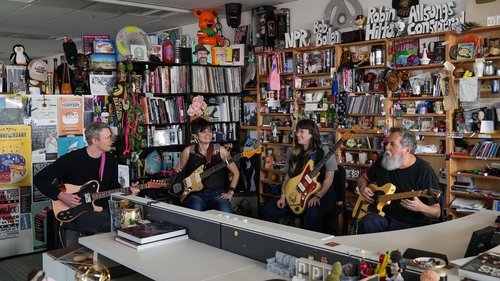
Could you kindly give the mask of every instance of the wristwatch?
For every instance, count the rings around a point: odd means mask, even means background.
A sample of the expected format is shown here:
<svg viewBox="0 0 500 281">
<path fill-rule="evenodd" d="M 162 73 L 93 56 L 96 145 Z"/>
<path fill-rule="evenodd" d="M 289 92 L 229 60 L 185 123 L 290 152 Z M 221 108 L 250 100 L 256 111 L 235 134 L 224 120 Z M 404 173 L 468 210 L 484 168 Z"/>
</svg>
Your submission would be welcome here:
<svg viewBox="0 0 500 281">
<path fill-rule="evenodd" d="M 235 191 L 235 188 L 230 188 L 227 193 L 231 194 L 229 195 L 234 195 Z"/>
</svg>

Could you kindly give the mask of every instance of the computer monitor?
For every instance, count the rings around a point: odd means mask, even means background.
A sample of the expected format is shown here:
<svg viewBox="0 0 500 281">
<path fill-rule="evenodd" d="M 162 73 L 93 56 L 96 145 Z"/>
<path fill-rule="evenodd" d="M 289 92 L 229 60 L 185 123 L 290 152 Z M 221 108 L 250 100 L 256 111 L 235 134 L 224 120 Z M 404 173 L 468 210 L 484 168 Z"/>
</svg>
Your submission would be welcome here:
<svg viewBox="0 0 500 281">
<path fill-rule="evenodd" d="M 490 226 L 473 232 L 470 240 L 464 257 L 476 256 L 477 255 L 490 249 L 491 241 L 496 228 Z"/>
</svg>

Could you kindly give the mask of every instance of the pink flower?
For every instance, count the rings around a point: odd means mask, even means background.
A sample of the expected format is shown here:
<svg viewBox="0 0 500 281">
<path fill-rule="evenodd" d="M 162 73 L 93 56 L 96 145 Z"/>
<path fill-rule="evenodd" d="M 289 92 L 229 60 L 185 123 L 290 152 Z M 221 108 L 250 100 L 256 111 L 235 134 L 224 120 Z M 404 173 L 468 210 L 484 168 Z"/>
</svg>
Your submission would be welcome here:
<svg viewBox="0 0 500 281">
<path fill-rule="evenodd" d="M 187 111 L 188 115 L 191 116 L 198 116 L 196 117 L 203 116 L 208 116 L 208 112 L 207 105 L 204 101 L 204 97 L 200 95 L 198 95 L 192 99 L 192 102 Z"/>
</svg>

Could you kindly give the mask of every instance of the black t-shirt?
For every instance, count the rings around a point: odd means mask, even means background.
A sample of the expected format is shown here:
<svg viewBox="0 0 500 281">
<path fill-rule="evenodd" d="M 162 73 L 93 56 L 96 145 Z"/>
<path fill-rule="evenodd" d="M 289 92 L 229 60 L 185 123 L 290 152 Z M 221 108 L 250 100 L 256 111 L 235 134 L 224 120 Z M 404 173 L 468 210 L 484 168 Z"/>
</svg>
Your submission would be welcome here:
<svg viewBox="0 0 500 281">
<path fill-rule="evenodd" d="M 371 182 L 375 182 L 378 187 L 382 186 L 387 183 L 391 183 L 397 187 L 395 193 L 408 192 L 416 190 L 424 190 L 429 189 L 440 190 L 438 182 L 432 167 L 425 161 L 417 157 L 416 158 L 416 162 L 410 167 L 403 169 L 397 169 L 392 171 L 388 171 L 381 166 L 381 159 L 377 160 L 367 171 L 366 174 Z M 418 226 L 430 224 L 431 218 L 428 217 L 419 212 L 415 212 L 408 210 L 401 206 L 400 200 L 393 200 L 390 204 L 385 206 L 383 210 L 388 217 L 392 217 L 400 221 L 408 222 Z M 418 198 L 425 204 L 430 205 L 436 204 L 438 201 L 433 198 L 430 199 L 423 197 Z"/>
<path fill-rule="evenodd" d="M 92 180 L 99 180 L 99 172 L 101 161 L 101 157 L 97 158 L 93 158 L 88 155 L 86 148 L 82 148 L 64 155 L 59 158 L 53 163 L 42 170 L 34 177 L 34 184 L 38 190 L 51 199 L 56 200 L 59 193 L 58 188 L 52 183 L 55 178 L 60 182 L 76 185 L 82 185 Z M 103 191 L 121 187 L 118 181 L 118 163 L 115 156 L 107 151 L 102 183 L 101 181 L 99 191 Z M 106 207 L 109 198 L 105 198 L 94 201 L 97 205 Z"/>
</svg>

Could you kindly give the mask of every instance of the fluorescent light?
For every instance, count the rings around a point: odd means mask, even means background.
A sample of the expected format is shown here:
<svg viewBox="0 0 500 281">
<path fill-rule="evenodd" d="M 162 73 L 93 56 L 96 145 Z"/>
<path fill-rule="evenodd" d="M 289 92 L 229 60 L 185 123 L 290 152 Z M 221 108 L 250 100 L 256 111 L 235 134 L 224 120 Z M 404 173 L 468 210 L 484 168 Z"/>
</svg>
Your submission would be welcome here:
<svg viewBox="0 0 500 281">
<path fill-rule="evenodd" d="M 192 11 L 190 10 L 175 8 L 171 7 L 161 6 L 143 3 L 132 2 L 128 1 L 112 0 L 90 0 L 90 1 L 110 4 L 127 6 L 143 8 L 150 9 L 168 11 L 183 13 L 192 13 Z"/>
</svg>

